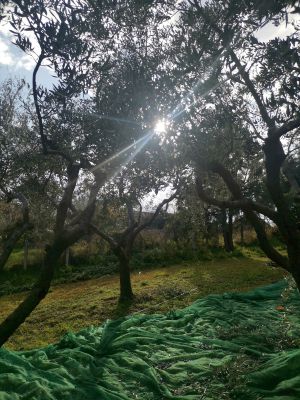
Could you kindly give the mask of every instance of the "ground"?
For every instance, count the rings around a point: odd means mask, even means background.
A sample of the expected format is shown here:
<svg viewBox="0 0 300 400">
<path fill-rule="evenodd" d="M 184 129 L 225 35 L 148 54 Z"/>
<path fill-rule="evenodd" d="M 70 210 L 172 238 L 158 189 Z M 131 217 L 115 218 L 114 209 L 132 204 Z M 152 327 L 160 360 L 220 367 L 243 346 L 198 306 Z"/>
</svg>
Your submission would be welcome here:
<svg viewBox="0 0 300 400">
<path fill-rule="evenodd" d="M 138 312 L 143 313 L 150 313 L 165 312 L 187 306 L 197 299 L 211 293 L 220 293 L 232 291 L 244 291 L 282 279 L 284 272 L 278 268 L 271 268 L 264 258 L 250 256 L 252 257 L 231 258 L 205 262 L 186 263 L 169 267 L 157 268 L 133 272 L 132 277 L 133 289 L 136 296 L 133 304 L 118 305 L 118 298 L 119 284 L 117 275 L 110 276 L 79 282 L 53 286 L 47 296 L 27 320 L 10 339 L 5 347 L 18 350 L 36 348 L 58 341 L 68 331 L 76 332 L 85 327 L 92 325 L 99 325 L 107 319 L 112 319 L 121 316 Z M 1 320 L 11 312 L 24 297 L 25 293 L 0 297 L 0 316 Z"/>
</svg>

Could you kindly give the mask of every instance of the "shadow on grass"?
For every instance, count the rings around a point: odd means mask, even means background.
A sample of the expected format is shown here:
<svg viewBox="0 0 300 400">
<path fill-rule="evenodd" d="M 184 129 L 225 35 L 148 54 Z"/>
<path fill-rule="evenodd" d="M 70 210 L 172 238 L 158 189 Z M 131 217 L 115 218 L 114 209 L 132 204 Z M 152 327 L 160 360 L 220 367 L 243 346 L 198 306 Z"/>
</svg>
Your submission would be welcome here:
<svg viewBox="0 0 300 400">
<path fill-rule="evenodd" d="M 118 301 L 117 306 L 113 313 L 113 318 L 117 319 L 118 318 L 123 317 L 129 314 L 129 311 L 134 302 L 134 297 L 133 299 L 129 299 L 120 301 L 120 300 Z"/>
</svg>

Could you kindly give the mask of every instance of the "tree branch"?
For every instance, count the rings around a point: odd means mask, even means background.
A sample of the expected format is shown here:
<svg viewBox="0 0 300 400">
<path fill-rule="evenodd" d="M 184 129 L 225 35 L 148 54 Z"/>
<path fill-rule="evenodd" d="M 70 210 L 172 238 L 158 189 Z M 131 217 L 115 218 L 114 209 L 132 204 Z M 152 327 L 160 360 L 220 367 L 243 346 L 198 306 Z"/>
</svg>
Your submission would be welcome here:
<svg viewBox="0 0 300 400">
<path fill-rule="evenodd" d="M 204 191 L 202 182 L 199 176 L 196 180 L 196 186 L 197 192 L 200 198 L 207 203 L 214 205 L 220 208 L 238 209 L 242 209 L 243 211 L 248 210 L 252 210 L 259 213 L 264 215 L 276 223 L 277 223 L 277 213 L 272 209 L 260 203 L 252 201 L 252 200 L 244 198 L 237 200 L 227 200 L 229 199 L 223 200 L 217 199 L 210 196 Z"/>
<path fill-rule="evenodd" d="M 289 263 L 288 258 L 279 253 L 271 244 L 266 234 L 264 224 L 253 209 L 245 208 L 243 210 L 246 217 L 252 225 L 255 230 L 260 246 L 267 256 L 273 261 L 287 270 L 290 271 Z M 245 199 L 244 198 L 242 192 L 237 182 L 233 178 L 228 170 L 221 164 L 217 162 L 212 162 L 208 163 L 200 163 L 200 168 L 206 171 L 211 171 L 221 176 L 229 190 L 233 196 L 233 198 L 239 202 Z M 205 201 L 210 199 L 208 196 Z M 199 194 L 202 194 L 201 190 Z"/>
<path fill-rule="evenodd" d="M 265 106 L 250 77 L 248 72 L 242 64 L 232 48 L 229 48 L 228 53 L 230 55 L 236 66 L 248 89 L 252 95 L 259 109 L 262 118 L 268 127 L 270 131 L 275 129 L 275 123 L 273 119 L 269 115 Z M 190 4 L 196 8 L 198 12 L 202 17 L 205 22 L 209 24 L 220 37 L 223 42 L 223 46 L 229 47 L 228 39 L 224 33 L 217 25 L 210 16 L 205 13 L 202 7 L 197 0 L 194 0 L 194 2 L 189 1 Z"/>
<path fill-rule="evenodd" d="M 89 224 L 89 229 L 90 227 L 91 232 L 96 234 L 109 243 L 109 245 L 113 248 L 111 249 L 115 249 L 119 246 L 117 242 L 110 236 L 106 234 L 100 230 L 93 224 Z"/>
<path fill-rule="evenodd" d="M 68 181 L 66 186 L 61 200 L 57 208 L 56 220 L 55 229 L 55 233 L 58 233 L 62 231 L 64 227 L 67 216 L 68 209 L 72 207 L 72 201 L 73 193 L 75 189 L 77 182 L 79 174 L 80 168 L 78 165 L 74 165 L 70 164 L 67 168 Z"/>
<path fill-rule="evenodd" d="M 297 118 L 284 124 L 280 127 L 275 130 L 274 133 L 274 137 L 275 135 L 278 139 L 279 138 L 289 132 L 299 127 L 300 127 L 300 118 Z"/>
<path fill-rule="evenodd" d="M 105 180 L 106 175 L 100 171 L 93 171 L 94 175 L 95 181 L 90 190 L 88 201 L 86 207 L 81 211 L 75 214 L 74 218 L 70 221 L 69 226 L 74 226 L 79 224 L 82 230 L 84 226 L 88 226 L 92 217 L 93 217 L 95 206 L 97 196 L 100 188 L 103 184 Z M 71 204 L 70 209 L 74 207 Z"/>
<path fill-rule="evenodd" d="M 43 119 L 41 113 L 38 96 L 37 78 L 37 74 L 42 63 L 45 58 L 45 54 L 43 50 L 42 50 L 38 58 L 38 60 L 33 71 L 32 79 L 33 95 L 35 108 L 38 121 L 39 131 L 43 152 L 45 154 L 59 155 L 70 163 L 72 162 L 72 158 L 66 153 L 53 146 L 45 134 L 44 129 Z"/>
<path fill-rule="evenodd" d="M 275 127 L 275 123 L 273 119 L 271 118 L 270 117 L 264 104 L 253 83 L 250 78 L 249 74 L 246 70 L 244 66 L 243 66 L 233 50 L 231 49 L 229 53 L 235 64 L 248 89 L 252 95 L 257 105 L 260 112 L 262 118 L 271 132 L 273 131 Z"/>
<path fill-rule="evenodd" d="M 37 118 L 38 120 L 39 130 L 42 146 L 44 154 L 47 154 L 47 139 L 44 133 L 44 128 L 43 121 L 40 109 L 38 97 L 37 79 L 37 74 L 44 58 L 45 58 L 44 51 L 42 50 L 40 54 L 37 62 L 33 71 L 32 79 L 33 95 Z"/>
<path fill-rule="evenodd" d="M 176 190 L 176 192 L 172 194 L 169 198 L 164 199 L 157 207 L 155 211 L 151 217 L 146 221 L 142 224 L 141 224 L 135 229 L 134 233 L 134 237 L 136 237 L 142 230 L 151 225 L 158 215 L 164 206 L 169 203 L 176 198 L 178 194 L 178 190 Z"/>
</svg>

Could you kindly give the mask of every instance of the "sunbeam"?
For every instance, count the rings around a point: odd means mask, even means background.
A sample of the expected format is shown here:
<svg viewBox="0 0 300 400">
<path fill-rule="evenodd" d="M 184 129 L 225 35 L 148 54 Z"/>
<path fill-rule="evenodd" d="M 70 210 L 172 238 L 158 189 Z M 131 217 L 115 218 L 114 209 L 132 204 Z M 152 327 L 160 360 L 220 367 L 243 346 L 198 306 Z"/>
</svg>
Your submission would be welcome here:
<svg viewBox="0 0 300 400">
<path fill-rule="evenodd" d="M 224 83 L 219 81 L 202 92 L 201 91 L 207 83 L 207 81 L 203 81 L 203 79 L 199 79 L 195 84 L 168 115 L 166 119 L 159 119 L 152 129 L 149 131 L 139 139 L 135 141 L 106 160 L 98 164 L 91 169 L 91 172 L 95 172 L 100 169 L 104 169 L 108 179 L 112 179 L 127 165 L 133 160 L 138 153 L 142 150 L 155 134 L 160 136 L 166 133 L 168 125 L 187 111 L 187 108 L 192 106 L 199 98 L 204 97 L 219 86 Z M 117 122 L 127 123 L 138 126 L 142 126 L 142 124 L 127 119 L 101 115 L 96 113 L 90 115 L 94 115 L 99 119 L 105 119 Z M 223 52 L 218 55 L 212 64 L 213 69 L 216 66 Z M 223 50 L 228 52 L 229 45 Z"/>
<path fill-rule="evenodd" d="M 142 126 L 142 124 L 135 121 L 130 120 L 128 119 L 115 117 L 102 115 L 95 113 L 94 113 L 90 115 L 98 116 L 96 117 L 99 119 L 109 120 L 111 121 L 123 123 L 129 124 L 137 126 Z"/>
<path fill-rule="evenodd" d="M 101 169 L 105 166 L 111 167 L 111 163 L 117 159 L 122 157 L 123 156 L 127 156 L 127 152 L 131 149 L 134 151 L 132 153 L 136 152 L 135 147 L 139 149 L 139 151 L 142 149 L 154 134 L 152 131 L 148 132 L 142 137 L 128 146 L 123 149 L 109 158 L 93 167 L 91 171 L 92 172 L 99 170 L 97 169 Z M 128 162 L 124 165 L 128 164 L 129 160 Z"/>
<path fill-rule="evenodd" d="M 129 155 L 123 152 L 123 153 L 126 157 L 126 159 L 122 162 L 118 164 L 115 169 L 113 168 L 112 167 L 112 171 L 107 171 L 108 175 L 107 174 L 108 179 L 112 179 L 117 176 L 119 172 L 121 172 L 123 168 L 131 162 L 136 156 L 147 144 L 155 134 L 153 130 L 145 135 L 140 139 L 138 144 L 137 145 L 137 141 L 132 148 L 132 150 Z"/>
</svg>

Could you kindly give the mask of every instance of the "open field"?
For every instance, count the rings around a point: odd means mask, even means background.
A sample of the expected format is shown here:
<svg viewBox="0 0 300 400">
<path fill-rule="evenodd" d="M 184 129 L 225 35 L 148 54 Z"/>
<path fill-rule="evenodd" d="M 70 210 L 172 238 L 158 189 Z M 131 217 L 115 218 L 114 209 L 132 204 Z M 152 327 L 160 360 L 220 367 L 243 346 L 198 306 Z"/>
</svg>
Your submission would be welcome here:
<svg viewBox="0 0 300 400">
<path fill-rule="evenodd" d="M 11 349 L 28 349 L 40 347 L 59 340 L 65 333 L 71 331 L 75 332 L 91 325 L 98 325 L 106 320 L 137 312 L 150 313 L 165 312 L 187 306 L 196 299 L 211 293 L 220 293 L 232 291 L 246 291 L 255 287 L 274 282 L 282 278 L 285 274 L 282 270 L 268 266 L 263 258 L 258 257 L 254 258 L 243 257 L 212 261 L 192 263 L 186 263 L 169 267 L 157 268 L 134 272 L 132 276 L 133 289 L 136 297 L 132 304 L 118 306 L 118 299 L 119 284 L 117 275 L 103 277 L 85 281 L 53 286 L 48 295 L 26 321 L 11 338 L 6 346 Z M 25 293 L 0 297 L 0 315 L 1 321 L 24 298 Z"/>
</svg>

